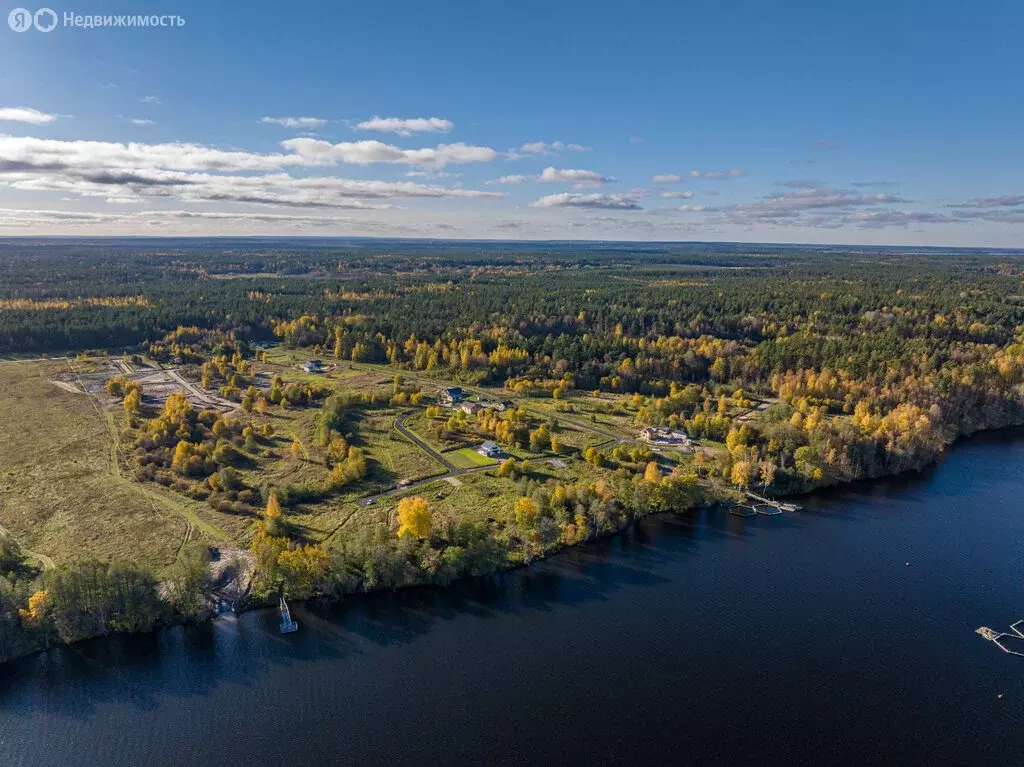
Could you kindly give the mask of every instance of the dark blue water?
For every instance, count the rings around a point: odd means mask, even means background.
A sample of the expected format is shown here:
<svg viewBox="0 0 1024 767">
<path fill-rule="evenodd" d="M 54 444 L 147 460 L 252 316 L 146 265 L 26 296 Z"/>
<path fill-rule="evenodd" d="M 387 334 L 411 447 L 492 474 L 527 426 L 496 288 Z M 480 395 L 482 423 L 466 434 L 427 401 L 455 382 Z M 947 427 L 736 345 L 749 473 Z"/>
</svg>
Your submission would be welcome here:
<svg viewBox="0 0 1024 767">
<path fill-rule="evenodd" d="M 253 613 L 195 628 L 84 643 L 0 668 L 0 765 L 71 765 L 530 764 L 711 762 L 905 764 L 1018 762 L 1024 750 L 1024 659 L 1006 655 L 973 633 L 980 624 L 1002 629 L 1024 614 L 1024 432 L 966 441 L 928 473 L 829 492 L 808 500 L 805 513 L 745 519 L 717 511 L 649 520 L 627 535 L 563 555 L 494 585 L 462 584 L 449 591 L 423 590 L 353 599 L 330 610 L 296 608 L 301 632 L 282 639 L 273 613 Z"/>
</svg>

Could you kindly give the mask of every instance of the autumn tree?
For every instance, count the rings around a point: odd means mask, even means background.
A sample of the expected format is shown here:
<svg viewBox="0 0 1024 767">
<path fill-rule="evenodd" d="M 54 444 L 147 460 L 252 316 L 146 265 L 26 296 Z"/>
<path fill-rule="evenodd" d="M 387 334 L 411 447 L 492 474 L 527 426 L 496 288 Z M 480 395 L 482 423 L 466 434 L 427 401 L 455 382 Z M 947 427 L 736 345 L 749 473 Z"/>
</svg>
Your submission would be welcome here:
<svg viewBox="0 0 1024 767">
<path fill-rule="evenodd" d="M 427 500 L 421 496 L 402 498 L 398 505 L 398 518 L 399 522 L 398 537 L 411 536 L 417 538 L 424 538 L 430 534 L 432 523 L 432 516 Z"/>
<path fill-rule="evenodd" d="M 523 497 L 516 500 L 514 507 L 514 514 L 516 522 L 519 526 L 524 528 L 533 526 L 539 514 L 539 509 L 535 501 L 529 497 Z"/>
</svg>

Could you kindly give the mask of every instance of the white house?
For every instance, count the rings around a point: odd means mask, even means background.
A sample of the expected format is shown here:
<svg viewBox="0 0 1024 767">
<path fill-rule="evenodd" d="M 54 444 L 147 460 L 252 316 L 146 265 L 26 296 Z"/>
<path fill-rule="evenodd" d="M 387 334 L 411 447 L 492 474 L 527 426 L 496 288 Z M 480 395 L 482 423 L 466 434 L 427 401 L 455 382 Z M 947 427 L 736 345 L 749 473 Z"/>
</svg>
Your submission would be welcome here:
<svg viewBox="0 0 1024 767">
<path fill-rule="evenodd" d="M 303 370 L 308 373 L 319 373 L 323 371 L 323 365 L 321 360 L 311 360 L 302 365 Z"/>
<path fill-rule="evenodd" d="M 477 452 L 484 457 L 493 458 L 501 457 L 502 451 L 499 445 L 492 441 L 487 440 L 483 442 L 477 449 Z"/>
<path fill-rule="evenodd" d="M 465 399 L 464 393 L 462 389 L 458 387 L 450 387 L 439 391 L 437 399 L 438 403 L 443 406 L 451 407 L 461 402 Z"/>
<path fill-rule="evenodd" d="M 691 441 L 686 432 L 680 429 L 674 429 L 658 426 L 651 426 L 643 429 L 640 434 L 641 439 L 657 444 L 676 445 L 680 445 L 684 446 L 689 445 Z"/>
</svg>

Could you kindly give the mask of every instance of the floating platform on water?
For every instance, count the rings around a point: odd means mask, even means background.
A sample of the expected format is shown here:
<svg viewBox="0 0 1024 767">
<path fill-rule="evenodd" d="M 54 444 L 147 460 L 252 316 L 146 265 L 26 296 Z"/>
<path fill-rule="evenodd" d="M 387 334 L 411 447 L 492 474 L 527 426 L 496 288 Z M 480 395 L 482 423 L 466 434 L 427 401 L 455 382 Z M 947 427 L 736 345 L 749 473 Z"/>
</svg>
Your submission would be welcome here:
<svg viewBox="0 0 1024 767">
<path fill-rule="evenodd" d="M 1009 632 L 999 632 L 984 626 L 977 628 L 975 632 L 987 640 L 992 641 L 995 645 L 1008 654 L 1024 657 L 1024 619 L 1011 624 Z"/>
<path fill-rule="evenodd" d="M 279 603 L 280 615 L 280 633 L 284 634 L 296 632 L 298 628 L 298 624 L 291 618 L 288 606 L 283 596 L 282 596 Z"/>
<path fill-rule="evenodd" d="M 743 517 L 748 517 L 755 516 L 757 512 L 754 507 L 738 505 L 730 508 L 728 513 Z"/>
<path fill-rule="evenodd" d="M 767 498 L 750 491 L 746 491 L 746 496 L 755 503 L 755 507 L 762 505 L 773 509 L 776 511 L 768 512 L 759 512 L 771 514 L 780 513 L 784 511 L 793 512 L 802 510 L 802 507 L 796 504 L 786 502 L 782 502 Z"/>
<path fill-rule="evenodd" d="M 756 513 L 764 515 L 778 515 L 783 513 L 782 509 L 775 505 L 760 504 L 752 507 Z"/>
</svg>

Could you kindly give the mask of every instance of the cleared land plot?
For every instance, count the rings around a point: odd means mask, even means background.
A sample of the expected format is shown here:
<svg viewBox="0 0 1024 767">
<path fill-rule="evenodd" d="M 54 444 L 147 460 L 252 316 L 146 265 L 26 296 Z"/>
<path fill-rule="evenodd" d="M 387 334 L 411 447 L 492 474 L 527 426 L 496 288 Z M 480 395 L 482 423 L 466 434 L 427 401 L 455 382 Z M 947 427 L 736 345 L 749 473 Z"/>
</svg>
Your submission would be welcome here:
<svg viewBox="0 0 1024 767">
<path fill-rule="evenodd" d="M 51 557 L 58 564 L 95 558 L 108 559 L 127 558 L 157 566 L 172 562 L 187 531 L 186 517 L 166 507 L 173 500 L 157 501 L 128 476 L 122 476 L 117 466 L 112 435 L 106 419 L 83 394 L 71 394 L 47 382 L 67 367 L 59 362 L 28 362 L 0 366 L 0 474 L 0 494 L 5 500 L 0 513 L 0 521 L 23 546 Z"/>
<path fill-rule="evenodd" d="M 482 455 L 472 448 L 463 448 L 458 450 L 452 451 L 444 454 L 447 459 L 454 465 L 459 468 L 471 468 L 496 464 L 496 460 Z"/>
</svg>

